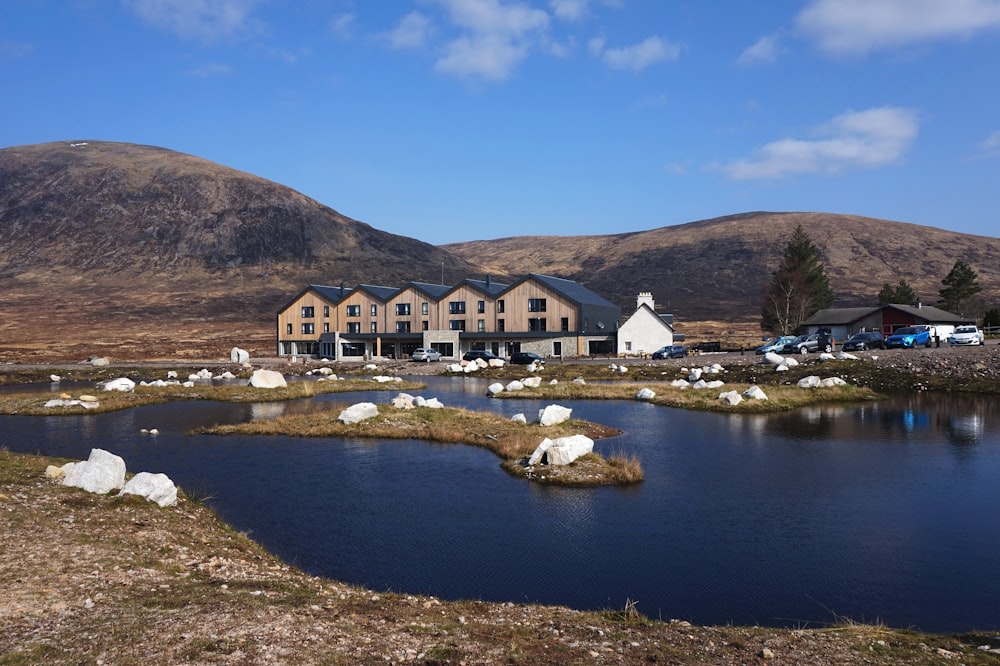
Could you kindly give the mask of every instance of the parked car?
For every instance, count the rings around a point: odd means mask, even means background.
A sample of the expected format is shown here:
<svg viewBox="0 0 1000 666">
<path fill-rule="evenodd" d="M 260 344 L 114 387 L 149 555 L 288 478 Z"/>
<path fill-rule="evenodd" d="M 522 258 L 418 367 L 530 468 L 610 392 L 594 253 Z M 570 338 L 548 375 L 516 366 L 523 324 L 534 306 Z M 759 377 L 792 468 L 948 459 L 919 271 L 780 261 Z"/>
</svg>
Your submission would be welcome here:
<svg viewBox="0 0 1000 666">
<path fill-rule="evenodd" d="M 785 353 L 795 353 L 806 354 L 812 352 L 831 352 L 833 349 L 833 339 L 829 332 L 825 331 L 821 331 L 810 335 L 798 337 L 790 343 L 786 344 L 783 349 Z"/>
<path fill-rule="evenodd" d="M 683 345 L 667 345 L 659 349 L 652 354 L 652 359 L 658 359 L 679 358 L 686 357 L 688 353 L 687 348 Z"/>
<path fill-rule="evenodd" d="M 781 353 L 787 343 L 794 341 L 796 336 L 785 335 L 787 336 L 781 336 L 771 339 L 755 349 L 755 353 L 759 355 L 765 354 L 770 352 Z"/>
<path fill-rule="evenodd" d="M 842 348 L 845 351 L 855 351 L 871 349 L 885 349 L 885 340 L 880 332 L 870 331 L 864 332 L 856 333 L 843 343 Z"/>
<path fill-rule="evenodd" d="M 529 352 L 519 352 L 510 356 L 510 364 L 523 365 L 528 365 L 534 362 L 544 364 L 544 359 L 537 354 Z"/>
<path fill-rule="evenodd" d="M 485 350 L 470 350 L 463 355 L 463 360 L 468 361 L 472 361 L 477 359 L 481 359 L 487 362 L 491 360 L 499 359 L 499 357 L 492 353 Z"/>
<path fill-rule="evenodd" d="M 966 345 L 984 345 L 985 341 L 983 332 L 979 330 L 977 326 L 973 325 L 957 326 L 948 339 L 949 346 Z"/>
<path fill-rule="evenodd" d="M 907 348 L 914 348 L 919 345 L 923 345 L 926 347 L 931 347 L 930 327 L 923 325 L 918 325 L 901 328 L 885 339 L 885 344 L 887 349 L 896 347 Z"/>
<path fill-rule="evenodd" d="M 429 348 L 416 348 L 411 355 L 411 361 L 420 361 L 424 362 L 439 361 L 442 356 L 439 351 Z"/>
</svg>

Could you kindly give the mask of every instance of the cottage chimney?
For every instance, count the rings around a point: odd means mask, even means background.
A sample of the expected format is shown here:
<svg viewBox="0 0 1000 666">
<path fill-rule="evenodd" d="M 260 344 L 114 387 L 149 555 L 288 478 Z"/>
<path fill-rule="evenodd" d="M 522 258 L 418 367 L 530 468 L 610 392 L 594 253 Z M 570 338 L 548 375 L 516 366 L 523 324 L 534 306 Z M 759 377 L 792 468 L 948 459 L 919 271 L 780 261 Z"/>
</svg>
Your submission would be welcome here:
<svg viewBox="0 0 1000 666">
<path fill-rule="evenodd" d="M 339 288 L 339 296 L 342 300 L 344 293 L 345 287 L 343 282 L 341 282 Z"/>
<path fill-rule="evenodd" d="M 491 288 L 491 275 L 487 275 L 485 281 L 487 289 Z"/>
<path fill-rule="evenodd" d="M 655 305 L 653 297 L 651 292 L 640 292 L 637 297 L 637 303 L 636 308 L 637 310 L 642 307 L 643 304 L 647 305 L 651 310 L 655 311 Z"/>
</svg>

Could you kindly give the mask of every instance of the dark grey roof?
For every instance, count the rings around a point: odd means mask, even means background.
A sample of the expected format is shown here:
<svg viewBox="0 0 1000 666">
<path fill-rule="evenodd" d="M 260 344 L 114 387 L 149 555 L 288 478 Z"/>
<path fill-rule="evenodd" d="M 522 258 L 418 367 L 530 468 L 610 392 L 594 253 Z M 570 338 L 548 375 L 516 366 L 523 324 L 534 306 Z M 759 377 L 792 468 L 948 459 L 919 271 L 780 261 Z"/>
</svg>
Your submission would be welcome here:
<svg viewBox="0 0 1000 666">
<path fill-rule="evenodd" d="M 838 325 L 849 324 L 868 316 L 880 308 L 874 307 L 859 307 L 857 308 L 832 308 L 820 310 L 803 322 L 802 325 L 807 326 Z"/>
<path fill-rule="evenodd" d="M 411 286 L 435 300 L 439 299 L 445 294 L 452 289 L 452 286 L 446 285 L 416 282 L 415 281 L 407 284 Z"/>
<path fill-rule="evenodd" d="M 380 286 L 376 285 L 359 284 L 357 289 L 364 291 L 372 295 L 379 300 L 385 302 L 401 290 L 395 287 Z"/>
<path fill-rule="evenodd" d="M 898 310 L 927 321 L 947 323 L 951 322 L 956 323 L 966 322 L 971 320 L 943 310 L 933 306 L 915 306 L 895 304 L 891 304 L 884 307 Z"/>
<path fill-rule="evenodd" d="M 620 310 L 617 306 L 577 282 L 562 278 L 531 273 L 510 288 L 530 279 L 534 279 L 568 299 L 580 305 L 594 305 L 614 308 Z"/>
<path fill-rule="evenodd" d="M 334 303 L 338 302 L 344 297 L 349 296 L 353 289 L 348 288 L 311 284 L 301 290 L 287 302 L 279 308 L 278 313 L 282 313 L 308 291 L 315 291 L 322 297 Z"/>
<path fill-rule="evenodd" d="M 491 296 L 495 296 L 507 289 L 511 285 L 495 283 L 491 280 L 485 280 L 465 279 L 462 284 L 467 284 Z"/>
</svg>

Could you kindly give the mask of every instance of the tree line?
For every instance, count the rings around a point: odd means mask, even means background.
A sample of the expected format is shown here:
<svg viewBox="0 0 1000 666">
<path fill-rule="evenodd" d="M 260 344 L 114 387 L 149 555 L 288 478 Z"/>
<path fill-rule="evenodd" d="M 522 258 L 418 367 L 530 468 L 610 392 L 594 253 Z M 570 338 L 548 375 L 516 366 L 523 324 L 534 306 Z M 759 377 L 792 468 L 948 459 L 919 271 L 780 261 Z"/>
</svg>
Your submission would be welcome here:
<svg viewBox="0 0 1000 666">
<path fill-rule="evenodd" d="M 833 307 L 834 295 L 824 268 L 821 253 L 799 224 L 784 250 L 781 262 L 763 291 L 761 313 L 761 329 L 780 336 L 794 333 L 807 319 L 820 310 Z M 946 311 L 962 315 L 965 309 L 975 304 L 974 297 L 981 292 L 977 273 L 962 260 L 958 260 L 942 281 L 937 306 Z M 903 278 L 895 285 L 886 282 L 877 296 L 879 304 L 899 304 L 912 305 L 918 302 L 916 291 Z M 993 307 L 983 315 L 983 326 L 1000 326 L 1000 311 Z"/>
</svg>

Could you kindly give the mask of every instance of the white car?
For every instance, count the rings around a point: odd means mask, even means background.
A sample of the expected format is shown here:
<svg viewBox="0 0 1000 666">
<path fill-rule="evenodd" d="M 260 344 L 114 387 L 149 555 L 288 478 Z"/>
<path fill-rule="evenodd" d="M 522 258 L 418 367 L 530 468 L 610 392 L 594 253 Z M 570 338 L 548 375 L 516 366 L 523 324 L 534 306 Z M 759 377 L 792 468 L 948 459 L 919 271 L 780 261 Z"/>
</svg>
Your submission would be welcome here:
<svg viewBox="0 0 1000 666">
<path fill-rule="evenodd" d="M 411 357 L 412 361 L 426 362 L 437 361 L 441 360 L 441 354 L 436 350 L 429 348 L 418 348 L 413 351 Z"/>
<path fill-rule="evenodd" d="M 975 325 L 966 325 L 964 326 L 958 326 L 949 337 L 948 340 L 950 346 L 963 345 L 984 345 L 984 334 Z"/>
</svg>

